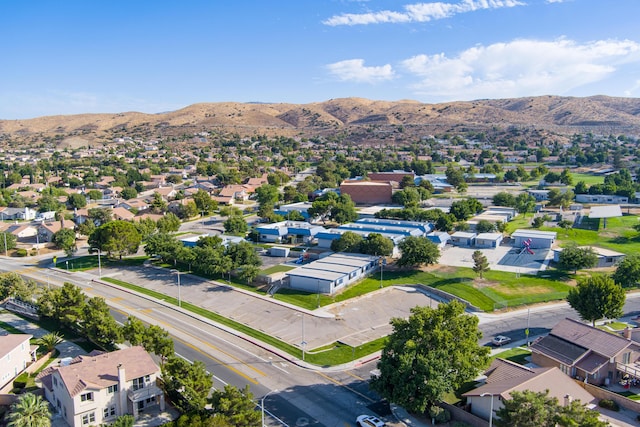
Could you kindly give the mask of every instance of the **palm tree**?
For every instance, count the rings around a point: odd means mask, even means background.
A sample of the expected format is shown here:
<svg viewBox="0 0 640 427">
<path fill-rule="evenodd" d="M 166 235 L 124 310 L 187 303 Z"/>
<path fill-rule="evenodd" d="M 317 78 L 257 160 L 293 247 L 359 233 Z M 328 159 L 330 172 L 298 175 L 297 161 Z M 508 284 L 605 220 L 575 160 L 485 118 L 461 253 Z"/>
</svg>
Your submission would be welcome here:
<svg viewBox="0 0 640 427">
<path fill-rule="evenodd" d="M 47 352 L 52 352 L 57 345 L 61 343 L 63 339 L 58 332 L 53 332 L 44 335 L 37 340 L 37 344 L 44 346 L 47 350 Z"/>
<path fill-rule="evenodd" d="M 48 402 L 44 400 L 39 396 L 30 393 L 26 393 L 19 397 L 17 401 L 12 405 L 8 416 L 9 422 L 7 427 L 51 427 L 51 414 Z"/>
</svg>

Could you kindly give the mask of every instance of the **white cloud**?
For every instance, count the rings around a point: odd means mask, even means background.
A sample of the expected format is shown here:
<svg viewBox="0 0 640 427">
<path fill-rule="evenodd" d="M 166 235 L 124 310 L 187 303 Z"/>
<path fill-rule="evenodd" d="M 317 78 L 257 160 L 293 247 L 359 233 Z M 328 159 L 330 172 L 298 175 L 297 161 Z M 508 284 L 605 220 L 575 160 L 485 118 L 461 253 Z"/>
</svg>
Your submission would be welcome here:
<svg viewBox="0 0 640 427">
<path fill-rule="evenodd" d="M 433 55 L 418 55 L 403 61 L 402 66 L 421 80 L 412 87 L 418 94 L 441 100 L 467 100 L 483 98 L 516 97 L 549 94 L 565 94 L 576 88 L 605 79 L 615 72 L 618 67 L 628 63 L 640 63 L 640 43 L 628 40 L 604 40 L 580 44 L 565 38 L 552 41 L 520 40 L 483 46 L 479 45 L 466 50 L 455 57 L 447 57 L 444 53 Z"/>
<path fill-rule="evenodd" d="M 403 11 L 398 12 L 389 10 L 359 14 L 343 14 L 333 16 L 323 22 L 323 24 L 331 26 L 348 25 L 360 25 L 388 23 L 427 22 L 433 20 L 447 18 L 462 13 L 472 12 L 478 10 L 494 9 L 524 5 L 525 4 L 517 0 L 463 0 L 456 4 L 440 2 L 410 4 L 405 6 Z"/>
<path fill-rule="evenodd" d="M 325 65 L 330 74 L 342 81 L 350 81 L 360 83 L 377 83 L 383 81 L 390 80 L 394 78 L 395 73 L 391 65 L 387 64 L 382 66 L 364 66 L 364 59 L 351 59 Z"/>
</svg>

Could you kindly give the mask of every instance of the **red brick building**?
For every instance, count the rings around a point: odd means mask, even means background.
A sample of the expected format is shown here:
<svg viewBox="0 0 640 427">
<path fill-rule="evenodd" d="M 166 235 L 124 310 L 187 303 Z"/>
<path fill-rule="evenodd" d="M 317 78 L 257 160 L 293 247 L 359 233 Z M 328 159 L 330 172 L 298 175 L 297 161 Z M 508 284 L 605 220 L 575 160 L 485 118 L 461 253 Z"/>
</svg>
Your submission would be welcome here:
<svg viewBox="0 0 640 427">
<path fill-rule="evenodd" d="M 344 181 L 340 186 L 340 190 L 341 194 L 348 194 L 356 204 L 390 204 L 392 196 L 392 186 L 390 182 L 372 181 L 366 181 L 356 180 L 354 181 Z"/>
</svg>

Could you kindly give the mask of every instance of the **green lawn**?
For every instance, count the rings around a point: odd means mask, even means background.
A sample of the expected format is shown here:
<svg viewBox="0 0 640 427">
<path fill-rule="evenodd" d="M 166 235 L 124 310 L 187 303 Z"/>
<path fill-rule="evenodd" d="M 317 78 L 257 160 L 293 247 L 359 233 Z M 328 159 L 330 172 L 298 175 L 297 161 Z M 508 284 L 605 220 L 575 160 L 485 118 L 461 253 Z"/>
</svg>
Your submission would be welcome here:
<svg viewBox="0 0 640 427">
<path fill-rule="evenodd" d="M 73 258 L 67 261 L 58 261 L 54 267 L 71 271 L 84 271 L 98 268 L 99 264 L 97 253 L 96 255 L 80 256 L 82 257 Z M 121 259 L 109 259 L 103 253 L 100 258 L 100 262 L 103 267 L 134 266 L 142 265 L 149 257 L 145 256 L 137 257 L 130 257 Z"/>
<path fill-rule="evenodd" d="M 631 227 L 639 222 L 640 217 L 633 215 L 625 215 L 618 218 L 611 218 L 607 220 L 607 227 L 603 228 L 603 220 L 590 220 L 586 217 L 580 228 L 564 229 L 543 227 L 542 230 L 553 231 L 559 233 L 557 238 L 563 246 L 573 242 L 578 245 L 589 245 L 602 247 L 627 254 L 631 254 L 640 252 L 640 234 Z"/>
<path fill-rule="evenodd" d="M 508 360 L 517 363 L 521 365 L 524 365 L 529 362 L 525 359 L 531 355 L 531 351 L 527 349 L 521 347 L 517 347 L 502 352 L 494 355 L 491 359 L 499 358 Z"/>
<path fill-rule="evenodd" d="M 600 184 L 604 183 L 604 176 L 600 175 L 601 176 L 591 174 L 575 173 L 571 173 L 573 180 L 574 185 L 580 181 L 584 181 L 586 185 Z"/>
<path fill-rule="evenodd" d="M 268 268 L 261 271 L 260 274 L 267 275 L 276 273 L 289 271 L 296 268 L 296 267 L 279 264 Z"/>
</svg>

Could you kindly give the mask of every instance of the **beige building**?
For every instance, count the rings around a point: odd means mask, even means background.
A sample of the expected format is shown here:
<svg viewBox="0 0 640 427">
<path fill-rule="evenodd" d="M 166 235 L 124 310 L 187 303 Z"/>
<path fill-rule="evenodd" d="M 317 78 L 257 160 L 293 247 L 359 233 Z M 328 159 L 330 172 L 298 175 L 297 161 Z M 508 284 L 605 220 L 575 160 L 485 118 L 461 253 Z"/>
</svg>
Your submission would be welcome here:
<svg viewBox="0 0 640 427">
<path fill-rule="evenodd" d="M 10 382 L 22 372 L 34 359 L 36 346 L 32 352 L 29 340 L 32 338 L 32 335 L 24 334 L 10 334 L 8 335 L 0 335 L 0 388 L 2 388 Z"/>
<path fill-rule="evenodd" d="M 160 374 L 160 370 L 148 353 L 141 346 L 137 346 L 108 353 L 91 353 L 90 355 L 77 357 L 68 366 L 51 367 L 41 372 L 36 379 L 42 384 L 47 399 L 67 423 L 72 427 L 80 427 L 113 422 L 119 416 L 131 413 L 136 419 L 140 411 L 151 406 L 159 405 L 160 410 L 164 410 L 165 404 L 163 391 L 157 386 L 156 381 Z"/>
</svg>

